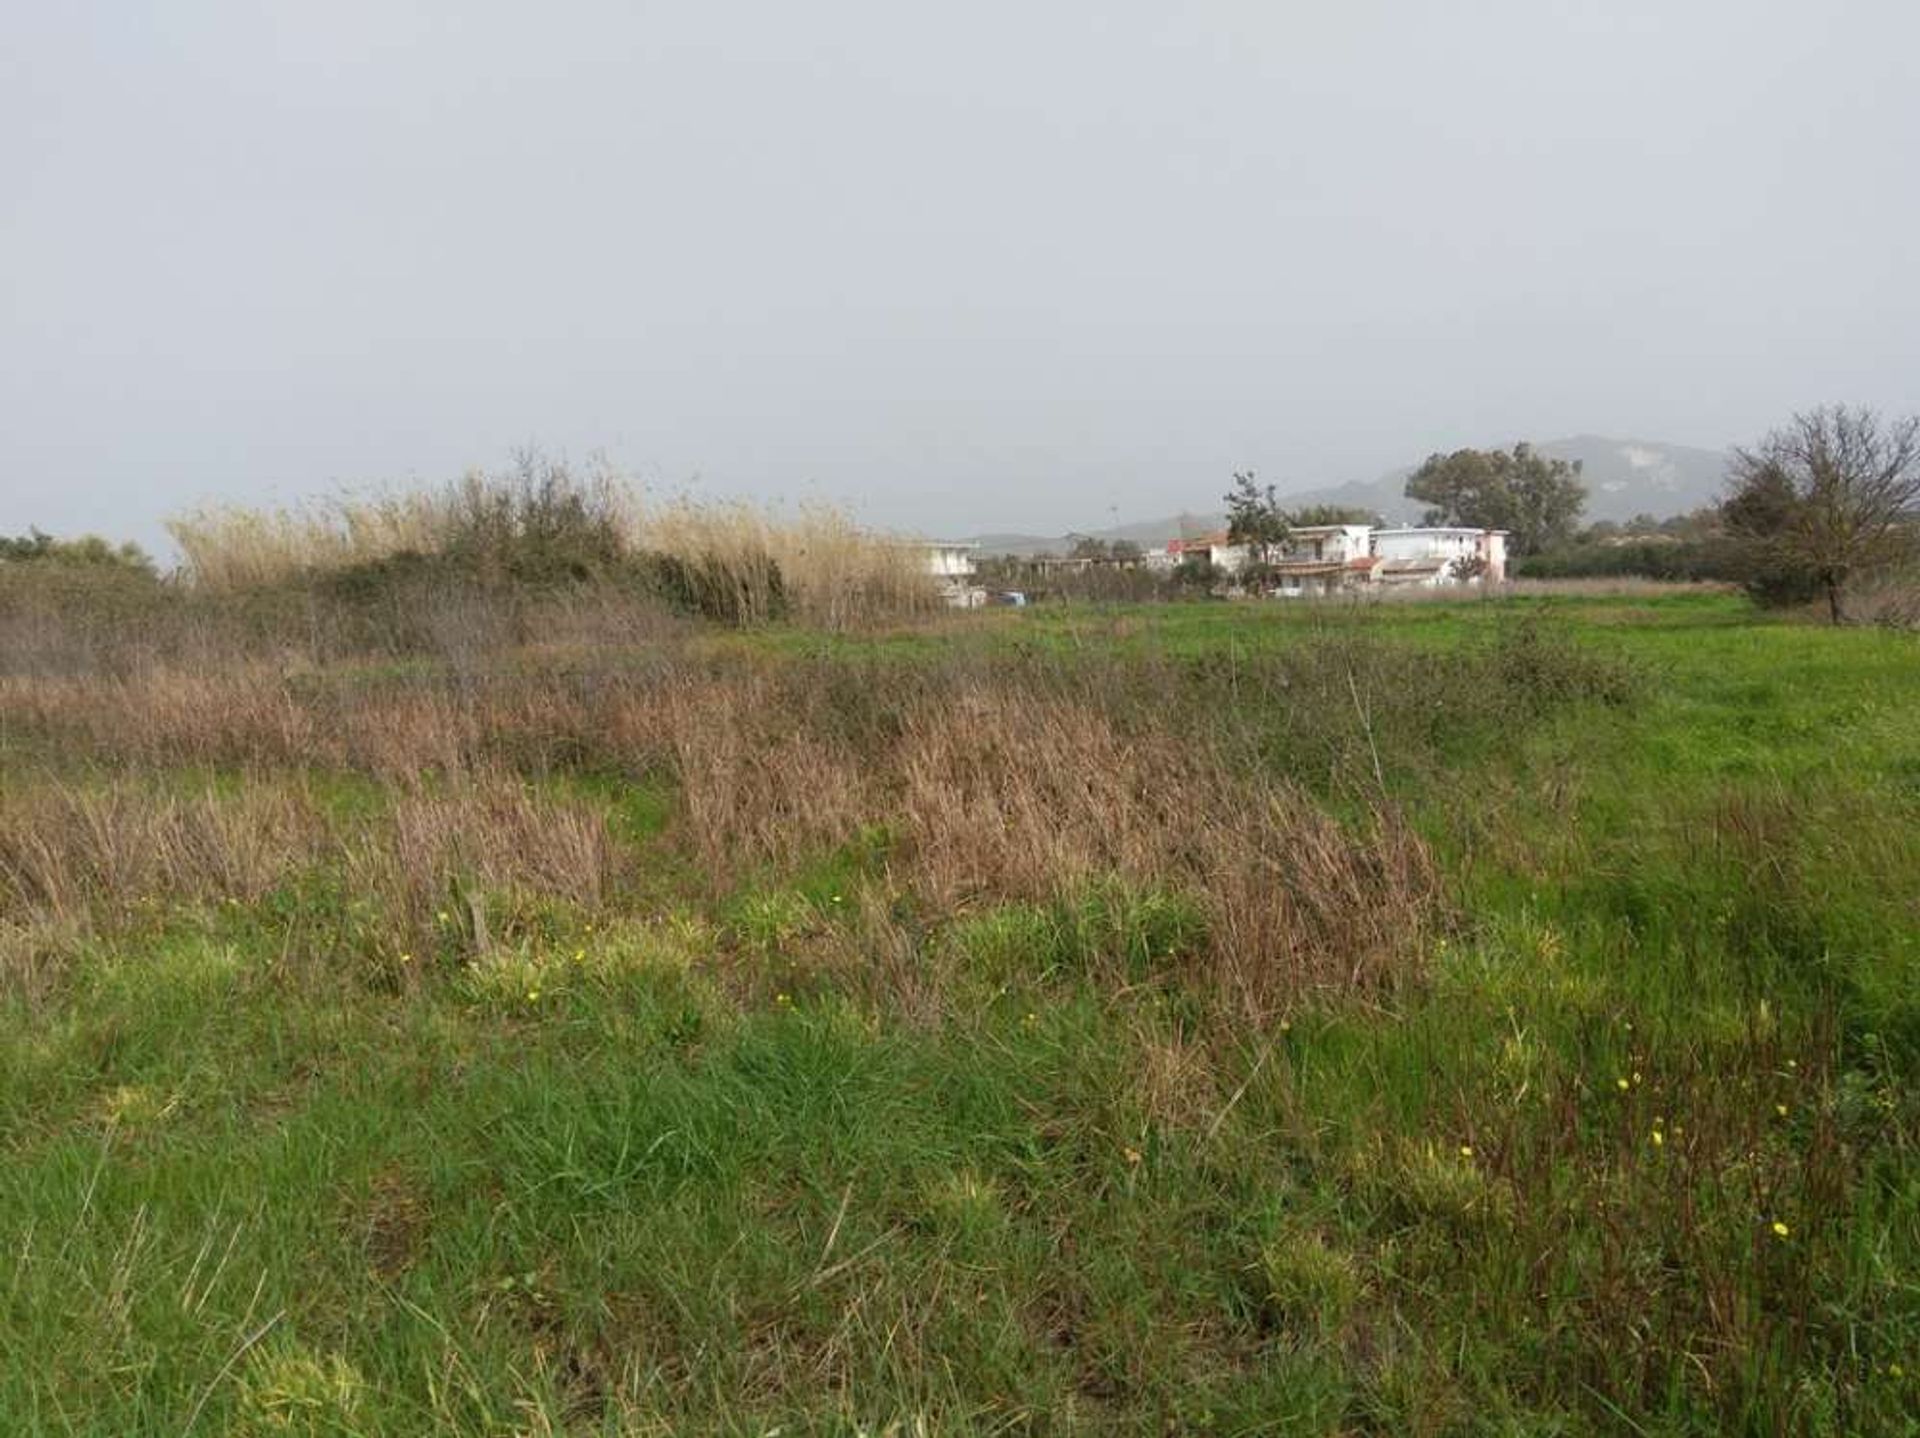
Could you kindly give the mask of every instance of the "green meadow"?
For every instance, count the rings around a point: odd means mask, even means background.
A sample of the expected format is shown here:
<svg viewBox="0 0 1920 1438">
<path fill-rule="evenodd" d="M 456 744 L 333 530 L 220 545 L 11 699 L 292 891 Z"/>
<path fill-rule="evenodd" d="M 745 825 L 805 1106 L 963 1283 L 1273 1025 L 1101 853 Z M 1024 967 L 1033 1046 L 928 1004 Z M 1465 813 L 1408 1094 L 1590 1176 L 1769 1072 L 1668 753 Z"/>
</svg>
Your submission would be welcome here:
<svg viewBox="0 0 1920 1438">
<path fill-rule="evenodd" d="M 687 625 L 659 635 L 401 661 L 162 663 L 0 679 L 0 1386 L 0 1432 L 27 1434 L 1899 1433 L 1920 1431 L 1920 652 L 1914 635 L 1764 617 L 1732 594 L 1657 593 L 1374 605 L 1205 603 L 980 613 L 871 633 Z"/>
</svg>

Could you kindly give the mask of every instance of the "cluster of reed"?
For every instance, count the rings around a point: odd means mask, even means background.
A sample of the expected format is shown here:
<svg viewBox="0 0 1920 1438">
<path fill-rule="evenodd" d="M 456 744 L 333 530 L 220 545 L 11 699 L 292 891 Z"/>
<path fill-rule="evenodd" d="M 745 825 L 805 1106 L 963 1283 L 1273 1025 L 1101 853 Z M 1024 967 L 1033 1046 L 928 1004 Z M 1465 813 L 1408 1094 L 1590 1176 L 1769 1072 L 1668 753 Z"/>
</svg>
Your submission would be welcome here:
<svg viewBox="0 0 1920 1438">
<path fill-rule="evenodd" d="M 787 514 L 740 502 L 704 502 L 684 497 L 655 502 L 604 469 L 581 474 L 564 465 L 526 457 L 505 473 L 476 472 L 438 489 L 338 497 L 293 508 L 212 507 L 181 516 L 168 524 L 192 584 L 208 591 L 234 592 L 294 583 L 409 557 L 451 557 L 508 572 L 531 550 L 550 565 L 557 559 L 576 577 L 602 577 L 625 561 L 667 558 L 683 585 L 727 595 L 726 611 L 749 623 L 787 613 L 802 621 L 834 628 L 929 612 L 939 601 L 917 547 L 865 528 L 834 507 L 812 503 Z"/>
</svg>

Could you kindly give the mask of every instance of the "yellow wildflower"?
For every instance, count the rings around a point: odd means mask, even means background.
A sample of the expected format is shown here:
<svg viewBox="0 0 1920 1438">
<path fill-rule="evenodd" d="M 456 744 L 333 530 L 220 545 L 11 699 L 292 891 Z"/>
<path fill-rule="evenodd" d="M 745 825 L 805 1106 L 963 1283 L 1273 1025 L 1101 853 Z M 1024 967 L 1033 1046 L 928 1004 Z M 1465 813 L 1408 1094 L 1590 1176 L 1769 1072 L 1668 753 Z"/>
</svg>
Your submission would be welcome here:
<svg viewBox="0 0 1920 1438">
<path fill-rule="evenodd" d="M 1790 1228 L 1784 1221 L 1774 1220 L 1771 1225 L 1771 1230 L 1777 1238 L 1784 1239 L 1790 1236 Z"/>
</svg>

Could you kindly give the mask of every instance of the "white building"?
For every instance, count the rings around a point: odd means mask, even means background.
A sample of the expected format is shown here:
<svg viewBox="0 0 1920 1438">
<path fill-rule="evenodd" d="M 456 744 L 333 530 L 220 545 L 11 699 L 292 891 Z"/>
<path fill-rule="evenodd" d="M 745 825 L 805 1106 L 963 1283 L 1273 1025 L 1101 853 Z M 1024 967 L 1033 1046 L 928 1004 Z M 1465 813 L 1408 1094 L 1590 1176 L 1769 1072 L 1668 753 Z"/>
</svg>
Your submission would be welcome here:
<svg viewBox="0 0 1920 1438">
<path fill-rule="evenodd" d="M 1286 545 L 1273 554 L 1268 565 L 1276 593 L 1293 597 L 1384 585 L 1439 585 L 1486 580 L 1497 584 L 1506 580 L 1507 532 L 1468 527 L 1377 527 L 1361 524 L 1299 526 L 1291 530 Z M 1225 534 L 1170 541 L 1163 551 L 1148 556 L 1148 564 L 1169 568 L 1191 558 L 1206 558 L 1221 577 L 1231 582 L 1245 571 L 1252 556 L 1252 545 L 1229 543 Z"/>
<path fill-rule="evenodd" d="M 952 607 L 963 608 L 982 607 L 986 602 L 986 591 L 972 583 L 977 570 L 975 559 L 978 545 L 966 542 L 927 541 L 917 546 L 923 553 L 925 570 L 936 582 L 942 598 Z"/>
<path fill-rule="evenodd" d="M 1506 531 L 1464 527 L 1401 527 L 1375 529 L 1371 537 L 1372 553 L 1379 561 L 1374 577 L 1378 583 L 1438 585 L 1482 578 L 1497 584 L 1506 580 Z"/>
<path fill-rule="evenodd" d="M 1286 544 L 1273 566 L 1282 595 L 1325 593 L 1369 582 L 1378 564 L 1371 547 L 1372 526 L 1363 524 L 1335 524 L 1297 527 L 1291 530 Z"/>
</svg>

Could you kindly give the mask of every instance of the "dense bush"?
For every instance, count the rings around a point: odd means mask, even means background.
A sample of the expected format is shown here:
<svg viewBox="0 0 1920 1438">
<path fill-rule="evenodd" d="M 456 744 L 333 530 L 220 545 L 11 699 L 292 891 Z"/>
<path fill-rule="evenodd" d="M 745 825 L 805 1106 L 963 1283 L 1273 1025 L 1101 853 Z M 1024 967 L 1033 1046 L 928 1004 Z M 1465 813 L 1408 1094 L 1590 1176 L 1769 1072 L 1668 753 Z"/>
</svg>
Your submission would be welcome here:
<svg viewBox="0 0 1920 1438">
<path fill-rule="evenodd" d="M 152 560 L 138 545 L 126 543 L 116 546 L 94 534 L 71 540 L 59 540 L 35 528 L 23 536 L 0 536 L 0 564 L 38 563 L 47 566 L 74 566 L 90 568 L 110 568 L 139 574 L 151 578 L 156 575 Z"/>
<path fill-rule="evenodd" d="M 1708 581 L 1743 583 L 1748 565 L 1735 545 L 1725 539 L 1708 537 L 1676 540 L 1649 538 L 1625 542 L 1582 542 L 1519 558 L 1511 566 L 1512 577 L 1530 579 L 1610 578 L 1632 577 L 1681 582 Z"/>
</svg>

